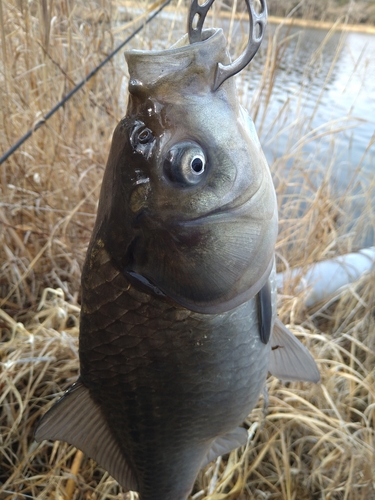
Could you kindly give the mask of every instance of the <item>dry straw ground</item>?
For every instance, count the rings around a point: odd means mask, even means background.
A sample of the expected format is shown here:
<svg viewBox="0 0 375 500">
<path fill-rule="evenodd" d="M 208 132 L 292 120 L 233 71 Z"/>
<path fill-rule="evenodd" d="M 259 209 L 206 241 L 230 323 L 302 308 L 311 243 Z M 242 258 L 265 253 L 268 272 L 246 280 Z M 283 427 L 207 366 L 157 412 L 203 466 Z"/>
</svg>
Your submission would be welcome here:
<svg viewBox="0 0 375 500">
<path fill-rule="evenodd" d="M 127 72 L 120 54 L 0 168 L 0 326 L 1 330 L 0 413 L 0 499 L 135 499 L 137 495 L 123 493 L 115 481 L 90 460 L 66 444 L 45 442 L 38 446 L 33 439 L 33 428 L 47 407 L 76 379 L 78 372 L 77 342 L 79 327 L 80 271 L 94 218 L 102 175 L 114 127 L 125 111 Z M 279 314 L 316 357 L 323 378 L 320 385 L 282 383 L 272 378 L 268 379 L 269 411 L 264 419 L 261 402 L 247 420 L 255 435 L 247 447 L 217 461 L 200 474 L 194 492 L 194 499 L 362 500 L 375 499 L 374 452 L 375 396 L 374 373 L 375 351 L 374 282 L 373 273 L 313 310 L 304 310 L 303 296 L 296 294 L 292 282 L 280 297 Z M 139 22 L 120 0 L 72 0 L 38 1 L 0 0 L 0 12 L 2 60 L 1 71 L 0 147 L 3 152 L 79 81 Z M 280 201 L 280 233 L 277 249 L 279 269 L 307 264 L 357 249 L 364 231 L 375 224 L 375 215 L 371 199 L 371 179 L 362 182 L 358 172 L 348 181 L 347 192 L 337 195 L 331 180 L 336 158 L 327 154 L 326 163 L 304 157 L 303 142 L 320 140 L 323 134 L 329 134 L 333 145 L 338 126 L 306 131 L 299 141 L 289 144 L 284 155 L 271 164 Z M 278 30 L 270 41 L 261 84 L 254 95 L 239 94 L 260 128 L 270 100 L 287 37 Z M 173 26 L 181 30 L 181 21 L 173 16 L 148 26 L 132 47 L 166 47 L 174 40 Z M 350 229 L 345 223 L 353 200 L 362 202 L 362 214 Z M 298 121 L 284 120 L 294 138 Z M 146 10 L 151 2 L 140 1 L 138 14 Z M 314 179 L 318 172 L 323 180 L 316 189 Z M 219 23 L 218 4 L 212 23 Z M 312 61 L 307 61 L 305 71 L 310 71 Z M 289 189 L 299 183 L 299 192 Z M 370 143 L 363 154 L 369 154 Z"/>
</svg>

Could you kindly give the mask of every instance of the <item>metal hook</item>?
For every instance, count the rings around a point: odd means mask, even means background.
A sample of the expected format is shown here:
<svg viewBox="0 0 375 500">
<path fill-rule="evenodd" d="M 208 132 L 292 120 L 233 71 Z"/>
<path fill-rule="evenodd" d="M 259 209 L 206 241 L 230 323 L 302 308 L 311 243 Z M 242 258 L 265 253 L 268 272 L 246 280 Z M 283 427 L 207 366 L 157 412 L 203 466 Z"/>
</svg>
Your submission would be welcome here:
<svg viewBox="0 0 375 500">
<path fill-rule="evenodd" d="M 217 90 L 223 82 L 240 71 L 252 60 L 260 46 L 263 38 L 267 22 L 267 11 L 266 0 L 260 0 L 261 8 L 260 14 L 257 14 L 254 8 L 254 0 L 245 0 L 249 15 L 249 39 L 246 47 L 243 53 L 231 64 L 225 65 L 218 63 L 213 90 Z M 214 0 L 207 0 L 204 4 L 199 5 L 198 0 L 192 0 L 188 18 L 188 30 L 190 43 L 195 43 L 202 40 L 201 36 L 203 24 L 207 13 Z M 197 14 L 199 18 L 195 28 L 193 28 L 193 20 Z"/>
<path fill-rule="evenodd" d="M 199 0 L 192 0 L 188 16 L 188 32 L 190 45 L 191 44 L 202 41 L 202 29 L 207 13 L 209 9 L 215 0 L 208 0 L 200 6 Z M 194 19 L 197 15 L 199 19 L 196 24 L 195 28 L 193 27 Z"/>
</svg>

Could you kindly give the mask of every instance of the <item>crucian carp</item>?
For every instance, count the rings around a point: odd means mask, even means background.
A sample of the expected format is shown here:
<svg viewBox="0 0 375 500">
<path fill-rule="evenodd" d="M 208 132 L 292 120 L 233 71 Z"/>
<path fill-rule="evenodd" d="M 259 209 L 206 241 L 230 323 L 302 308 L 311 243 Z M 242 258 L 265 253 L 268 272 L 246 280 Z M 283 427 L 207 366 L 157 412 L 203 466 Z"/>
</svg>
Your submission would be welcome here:
<svg viewBox="0 0 375 500">
<path fill-rule="evenodd" d="M 127 113 L 115 129 L 101 190 L 97 217 L 82 274 L 82 301 L 79 348 L 80 360 L 80 378 L 43 417 L 36 431 L 37 442 L 46 439 L 66 441 L 80 449 L 106 469 L 125 489 L 139 492 L 140 500 L 186 500 L 200 469 L 217 457 L 245 444 L 248 432 L 241 425 L 256 404 L 269 372 L 280 379 L 319 382 L 319 373 L 311 355 L 276 317 L 275 248 L 278 226 L 276 196 L 269 168 L 250 117 L 238 102 L 233 75 L 242 69 L 255 54 L 263 37 L 267 14 L 264 0 L 259 14 L 255 12 L 252 0 L 247 0 L 250 22 L 249 42 L 242 56 L 232 63 L 222 29 L 202 29 L 204 18 L 213 0 L 200 4 L 195 0 L 191 4 L 187 35 L 166 51 L 127 51 L 126 56 L 130 75 Z"/>
</svg>

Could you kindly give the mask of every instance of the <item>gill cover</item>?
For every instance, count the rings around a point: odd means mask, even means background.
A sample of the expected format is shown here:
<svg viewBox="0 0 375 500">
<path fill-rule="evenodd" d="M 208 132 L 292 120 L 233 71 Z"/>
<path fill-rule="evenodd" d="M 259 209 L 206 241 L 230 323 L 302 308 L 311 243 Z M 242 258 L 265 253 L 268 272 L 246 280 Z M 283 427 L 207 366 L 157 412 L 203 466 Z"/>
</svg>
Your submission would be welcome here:
<svg viewBox="0 0 375 500">
<path fill-rule="evenodd" d="M 215 76 L 218 64 L 230 65 L 225 38 L 221 29 L 202 30 L 201 40 L 189 46 L 188 35 L 166 51 L 128 51 L 126 55 L 130 76 L 127 114 L 115 129 L 111 150 L 103 181 L 97 220 L 90 251 L 99 240 L 106 248 L 116 266 L 134 282 L 154 293 L 166 296 L 190 310 L 206 313 L 217 313 L 229 310 L 251 298 L 264 286 L 272 268 L 277 228 L 277 206 L 271 176 L 251 119 L 239 105 L 233 80 L 229 78 L 214 91 Z"/>
</svg>

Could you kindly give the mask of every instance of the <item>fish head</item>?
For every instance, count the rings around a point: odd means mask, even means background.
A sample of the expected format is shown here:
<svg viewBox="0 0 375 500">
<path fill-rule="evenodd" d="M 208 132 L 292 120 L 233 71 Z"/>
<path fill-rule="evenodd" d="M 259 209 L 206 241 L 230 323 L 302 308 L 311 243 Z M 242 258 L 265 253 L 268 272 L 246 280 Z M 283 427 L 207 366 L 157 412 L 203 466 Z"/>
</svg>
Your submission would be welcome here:
<svg viewBox="0 0 375 500">
<path fill-rule="evenodd" d="M 209 314 L 227 311 L 253 297 L 264 285 L 272 268 L 277 230 L 277 205 L 271 175 L 252 122 L 238 103 L 234 81 L 228 80 L 217 89 L 212 90 L 217 62 L 227 63 L 230 59 L 226 49 L 226 42 L 222 30 L 204 30 L 202 42 L 186 46 L 186 39 L 167 51 L 131 51 L 126 54 L 130 74 L 128 112 L 115 130 L 102 188 L 94 239 L 100 237 L 117 266 L 129 277 L 191 310 Z"/>
</svg>

